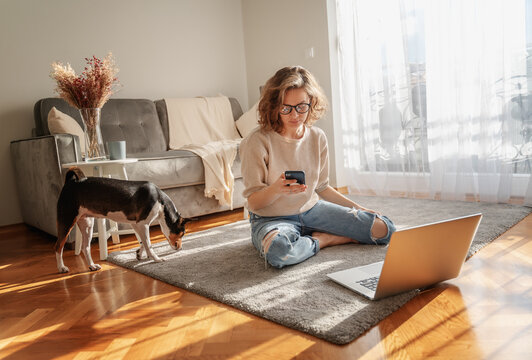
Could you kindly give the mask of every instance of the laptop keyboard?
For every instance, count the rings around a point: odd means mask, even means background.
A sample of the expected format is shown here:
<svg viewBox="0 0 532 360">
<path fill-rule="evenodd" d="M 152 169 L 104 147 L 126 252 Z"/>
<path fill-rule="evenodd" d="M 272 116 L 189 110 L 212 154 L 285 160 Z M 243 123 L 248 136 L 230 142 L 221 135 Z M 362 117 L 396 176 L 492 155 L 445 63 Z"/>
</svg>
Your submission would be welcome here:
<svg viewBox="0 0 532 360">
<path fill-rule="evenodd" d="M 380 277 L 376 276 L 374 277 L 373 277 L 357 281 L 357 283 L 371 290 L 376 291 L 377 286 L 379 278 Z"/>
</svg>

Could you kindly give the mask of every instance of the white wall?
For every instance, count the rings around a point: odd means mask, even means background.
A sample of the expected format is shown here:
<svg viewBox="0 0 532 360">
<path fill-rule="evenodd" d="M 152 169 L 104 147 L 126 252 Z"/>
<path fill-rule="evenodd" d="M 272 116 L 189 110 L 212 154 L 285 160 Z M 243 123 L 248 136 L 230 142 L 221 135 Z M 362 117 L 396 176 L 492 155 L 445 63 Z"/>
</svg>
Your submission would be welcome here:
<svg viewBox="0 0 532 360">
<path fill-rule="evenodd" d="M 335 174 L 335 154 L 332 99 L 331 82 L 331 70 L 329 56 L 329 35 L 327 17 L 327 0 L 243 0 L 242 5 L 247 73 L 248 95 L 250 102 L 250 106 L 259 100 L 259 87 L 279 69 L 285 66 L 300 65 L 308 69 L 318 80 L 325 92 L 331 105 L 326 116 L 315 124 L 325 131 L 329 142 L 330 160 L 330 182 L 333 187 L 337 185 Z M 308 57 L 305 51 L 310 48 L 314 48 L 314 57 Z"/>
<path fill-rule="evenodd" d="M 77 71 L 82 69 L 84 58 L 94 55 L 102 57 L 112 50 L 120 70 L 119 78 L 124 87 L 115 97 L 158 99 L 168 97 L 226 94 L 236 97 L 246 111 L 248 102 L 241 0 L 125 0 L 121 1 L 99 0 L 82 1 L 68 0 L 1 0 L 0 5 L 0 174 L 0 225 L 22 223 L 9 151 L 9 141 L 30 136 L 33 125 L 32 106 L 40 98 L 53 96 L 54 83 L 49 77 L 51 61 L 70 62 Z"/>
<path fill-rule="evenodd" d="M 119 78 L 124 88 L 114 97 L 158 99 L 168 97 L 226 94 L 238 98 L 245 111 L 259 99 L 259 87 L 281 67 L 295 64 L 304 66 L 316 76 L 330 101 L 330 111 L 316 125 L 323 128 L 329 138 L 332 185 L 337 185 L 333 119 L 334 111 L 334 94 L 331 84 L 331 64 L 329 58 L 329 47 L 334 45 L 333 33 L 329 32 L 327 21 L 327 9 L 335 0 L 95 0 L 87 1 L 67 0 L 1 0 L 0 5 L 0 80 L 0 173 L 0 226 L 22 222 L 9 152 L 10 141 L 30 136 L 33 121 L 32 106 L 39 98 L 53 96 L 54 83 L 49 77 L 51 61 L 69 62 L 78 72 L 84 65 L 83 58 L 93 55 L 102 57 L 112 50 L 120 70 Z M 305 51 L 314 48 L 314 57 L 309 57 Z"/>
</svg>

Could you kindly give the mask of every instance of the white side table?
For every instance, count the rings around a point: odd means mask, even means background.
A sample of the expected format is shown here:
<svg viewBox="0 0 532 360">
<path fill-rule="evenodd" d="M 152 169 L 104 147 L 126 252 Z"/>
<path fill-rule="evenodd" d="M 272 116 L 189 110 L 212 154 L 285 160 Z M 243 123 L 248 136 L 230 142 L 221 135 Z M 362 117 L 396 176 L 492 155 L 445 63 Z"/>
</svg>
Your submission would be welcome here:
<svg viewBox="0 0 532 360">
<path fill-rule="evenodd" d="M 125 164 L 132 163 L 139 161 L 135 158 L 128 158 L 120 160 L 103 160 L 83 162 L 64 163 L 61 167 L 67 169 L 74 166 L 79 167 L 87 176 L 112 177 L 112 174 L 116 171 L 121 179 L 128 180 L 127 171 L 126 173 Z M 133 233 L 133 230 L 118 230 L 118 226 L 115 222 L 110 220 L 110 230 L 108 234 L 105 224 L 105 219 L 101 218 L 97 218 L 100 259 L 101 260 L 106 260 L 108 252 L 107 249 L 107 239 L 111 234 L 114 244 L 120 243 L 119 238 L 119 234 Z M 81 234 L 78 228 L 76 229 L 75 242 L 75 254 L 79 255 L 81 251 Z"/>
</svg>

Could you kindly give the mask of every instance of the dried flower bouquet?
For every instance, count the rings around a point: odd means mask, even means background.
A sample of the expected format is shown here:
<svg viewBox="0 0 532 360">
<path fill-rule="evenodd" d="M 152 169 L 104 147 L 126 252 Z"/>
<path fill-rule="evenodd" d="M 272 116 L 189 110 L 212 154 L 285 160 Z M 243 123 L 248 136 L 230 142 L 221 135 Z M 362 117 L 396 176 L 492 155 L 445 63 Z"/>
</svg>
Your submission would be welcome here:
<svg viewBox="0 0 532 360">
<path fill-rule="evenodd" d="M 72 106 L 78 109 L 87 108 L 101 108 L 115 91 L 118 81 L 116 75 L 119 70 L 116 66 L 111 52 L 102 61 L 95 56 L 91 58 L 85 58 L 87 65 L 82 73 L 78 77 L 69 63 L 65 65 L 60 62 L 53 62 L 51 76 L 57 82 L 56 92 L 66 101 Z"/>
<path fill-rule="evenodd" d="M 60 62 L 56 62 L 52 63 L 52 71 L 50 75 L 56 82 L 56 87 L 55 91 L 68 103 L 72 106 L 80 110 L 85 127 L 87 146 L 87 152 L 86 157 L 93 159 L 100 158 L 105 156 L 99 125 L 100 110 L 107 101 L 116 90 L 119 84 L 116 76 L 119 70 L 116 66 L 111 52 L 104 59 L 100 59 L 95 56 L 91 58 L 85 58 L 87 65 L 81 74 L 77 75 L 69 63 L 65 65 Z M 90 111 L 85 109 L 95 109 Z"/>
</svg>

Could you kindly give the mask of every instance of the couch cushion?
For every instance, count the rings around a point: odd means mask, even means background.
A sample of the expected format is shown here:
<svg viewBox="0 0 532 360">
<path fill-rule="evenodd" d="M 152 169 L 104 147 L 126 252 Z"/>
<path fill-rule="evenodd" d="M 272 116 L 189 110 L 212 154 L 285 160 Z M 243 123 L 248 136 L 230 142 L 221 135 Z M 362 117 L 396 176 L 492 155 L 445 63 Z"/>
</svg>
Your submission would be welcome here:
<svg viewBox="0 0 532 360">
<path fill-rule="evenodd" d="M 126 153 L 150 153 L 164 151 L 167 149 L 166 144 L 155 106 L 154 101 L 143 99 L 111 99 L 106 103 L 102 109 L 102 116 L 101 123 L 102 135 L 105 142 L 109 141 L 126 140 Z"/>
<path fill-rule="evenodd" d="M 151 153 L 166 151 L 167 147 L 154 103 L 150 100 L 144 99 L 110 99 L 103 107 L 101 113 L 101 125 L 102 135 L 104 142 L 120 140 L 125 140 L 127 153 L 140 153 L 144 152 Z M 63 99 L 57 98 L 46 98 L 38 101 L 35 105 L 34 110 L 36 130 L 36 135 L 41 136 L 49 134 L 47 120 L 48 114 L 52 107 L 55 107 L 62 112 L 72 117 L 82 126 L 81 118 L 78 110 L 67 104 Z"/>
<path fill-rule="evenodd" d="M 34 108 L 35 134 L 37 136 L 45 136 L 51 134 L 49 130 L 48 121 L 48 115 L 53 107 L 75 119 L 83 129 L 83 126 L 79 112 L 77 109 L 71 106 L 62 99 L 60 98 L 45 98 L 36 102 Z"/>
<path fill-rule="evenodd" d="M 236 121 L 236 125 L 240 134 L 244 139 L 249 134 L 256 128 L 259 126 L 258 119 L 259 119 L 258 114 L 258 102 L 253 106 Z"/>
<path fill-rule="evenodd" d="M 70 116 L 58 110 L 53 106 L 48 115 L 47 119 L 49 132 L 53 135 L 60 134 L 69 134 L 74 135 L 78 137 L 81 151 L 82 154 L 85 154 L 85 142 L 84 131 L 77 121 Z"/>
<path fill-rule="evenodd" d="M 126 169 L 129 180 L 150 181 L 164 189 L 197 184 L 204 184 L 204 166 L 201 158 L 190 151 L 182 150 L 172 150 L 158 153 L 148 153 L 132 154 L 128 153 L 128 158 L 138 158 L 139 162 L 126 164 Z M 241 163 L 238 154 L 232 166 L 233 174 L 235 178 L 241 178 Z"/>
</svg>

